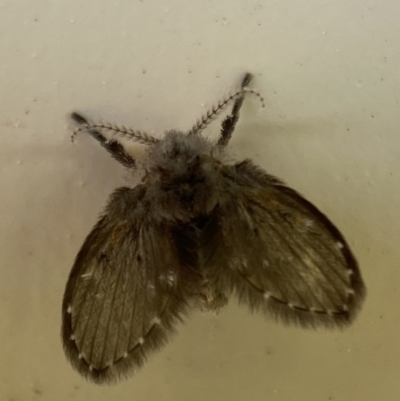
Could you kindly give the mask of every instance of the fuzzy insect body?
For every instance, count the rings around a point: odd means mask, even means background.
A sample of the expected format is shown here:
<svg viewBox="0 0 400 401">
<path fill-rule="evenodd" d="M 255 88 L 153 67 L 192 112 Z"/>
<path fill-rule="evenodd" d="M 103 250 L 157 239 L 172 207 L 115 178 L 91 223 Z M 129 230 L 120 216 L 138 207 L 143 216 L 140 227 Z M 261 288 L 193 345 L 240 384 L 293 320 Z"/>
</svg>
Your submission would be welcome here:
<svg viewBox="0 0 400 401">
<path fill-rule="evenodd" d="M 142 365 L 149 352 L 160 348 L 166 342 L 176 323 L 195 305 L 207 310 L 218 310 L 231 294 L 236 294 L 240 302 L 286 323 L 293 323 L 308 327 L 344 327 L 354 320 L 365 294 L 365 288 L 355 259 L 345 239 L 325 215 L 300 195 L 247 160 L 236 163 L 228 162 L 226 146 L 234 130 L 246 92 L 260 95 L 247 88 L 252 76 L 246 73 L 240 90 L 220 102 L 198 121 L 189 134 L 170 130 L 161 141 L 138 131 L 115 126 L 89 124 L 86 119 L 75 113 L 71 117 L 81 125 L 77 131 L 86 131 L 101 143 L 115 159 L 128 168 L 136 168 L 136 163 L 116 138 L 121 136 L 147 143 L 149 147 L 142 163 L 145 173 L 142 182 L 134 188 L 124 187 L 114 191 L 101 218 L 86 239 L 77 256 L 66 286 L 62 309 L 63 316 L 62 333 L 64 349 L 72 364 L 82 375 L 98 383 L 116 381 Z M 198 134 L 230 101 L 234 101 L 233 112 L 223 121 L 220 139 L 214 144 Z M 104 131 L 114 131 L 114 138 L 107 141 Z"/>
</svg>

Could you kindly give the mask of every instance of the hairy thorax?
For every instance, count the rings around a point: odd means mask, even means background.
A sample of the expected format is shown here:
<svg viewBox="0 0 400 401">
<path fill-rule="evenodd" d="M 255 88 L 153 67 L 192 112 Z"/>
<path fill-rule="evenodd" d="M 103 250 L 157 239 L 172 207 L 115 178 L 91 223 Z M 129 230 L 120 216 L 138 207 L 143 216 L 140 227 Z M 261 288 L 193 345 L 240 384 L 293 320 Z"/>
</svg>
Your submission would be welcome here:
<svg viewBox="0 0 400 401">
<path fill-rule="evenodd" d="M 147 195 L 152 204 L 151 207 L 157 209 L 157 214 L 161 219 L 176 220 L 187 222 L 196 216 L 209 214 L 219 202 L 222 189 L 222 183 L 220 171 L 224 157 L 224 152 L 204 138 L 197 135 L 188 135 L 175 131 L 171 131 L 166 134 L 165 140 L 151 147 L 144 161 L 144 168 L 146 172 L 143 182 L 147 187 Z"/>
</svg>

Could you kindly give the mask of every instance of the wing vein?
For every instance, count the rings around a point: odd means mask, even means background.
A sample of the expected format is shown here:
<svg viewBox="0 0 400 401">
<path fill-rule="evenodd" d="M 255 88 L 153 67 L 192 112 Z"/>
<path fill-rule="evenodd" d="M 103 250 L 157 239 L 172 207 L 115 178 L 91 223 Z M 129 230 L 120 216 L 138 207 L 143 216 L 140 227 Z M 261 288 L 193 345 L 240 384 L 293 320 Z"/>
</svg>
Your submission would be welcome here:
<svg viewBox="0 0 400 401">
<path fill-rule="evenodd" d="M 282 241 L 290 250 L 291 254 L 296 255 L 297 259 L 302 265 L 308 273 L 311 273 L 314 278 L 321 288 L 324 287 L 318 278 L 315 274 L 304 262 L 298 251 L 288 243 L 283 240 L 282 233 L 275 228 L 282 226 L 273 213 L 269 213 L 270 217 L 278 224 L 273 225 L 273 229 L 278 234 Z M 296 237 L 292 234 L 294 230 L 288 230 L 288 233 L 286 233 L 294 243 L 297 243 L 307 256 L 313 261 L 315 265 L 335 290 L 337 291 L 331 280 L 325 274 L 318 264 L 309 254 L 306 249 L 307 248 L 302 247 Z M 313 298 L 315 300 L 322 306 L 320 302 L 316 297 L 311 287 L 306 280 L 303 279 L 303 278 L 293 265 L 289 263 L 289 264 L 294 272 L 307 287 L 309 290 L 309 292 Z M 325 294 L 330 300 L 333 305 L 335 305 L 335 303 L 327 292 Z M 301 297 L 297 290 L 295 291 L 301 299 Z M 292 287 L 291 280 L 288 280 L 288 281 Z M 307 305 L 307 303 L 304 304 Z"/>
</svg>

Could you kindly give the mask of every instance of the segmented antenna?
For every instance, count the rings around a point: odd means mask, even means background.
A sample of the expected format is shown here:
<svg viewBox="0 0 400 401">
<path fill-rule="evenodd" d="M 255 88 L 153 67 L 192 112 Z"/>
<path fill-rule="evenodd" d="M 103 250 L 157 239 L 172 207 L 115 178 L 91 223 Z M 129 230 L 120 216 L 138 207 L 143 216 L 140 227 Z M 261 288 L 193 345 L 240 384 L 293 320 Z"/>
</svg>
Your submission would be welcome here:
<svg viewBox="0 0 400 401">
<path fill-rule="evenodd" d="M 190 130 L 188 134 L 191 135 L 197 134 L 204 130 L 207 125 L 222 112 L 229 103 L 236 99 L 249 93 L 258 97 L 260 101 L 263 108 L 265 107 L 264 99 L 259 92 L 249 88 L 244 87 L 222 99 L 215 105 L 210 108 L 207 113 L 202 116 L 196 123 L 192 129 Z"/>
<path fill-rule="evenodd" d="M 144 144 L 154 144 L 159 142 L 159 140 L 143 132 L 122 126 L 110 124 L 111 123 L 91 124 L 84 118 L 80 115 L 76 113 L 72 113 L 71 118 L 80 125 L 71 135 L 71 140 L 73 141 L 79 132 L 86 131 L 93 131 L 110 132 L 113 137 L 121 137 L 129 139 Z"/>
</svg>

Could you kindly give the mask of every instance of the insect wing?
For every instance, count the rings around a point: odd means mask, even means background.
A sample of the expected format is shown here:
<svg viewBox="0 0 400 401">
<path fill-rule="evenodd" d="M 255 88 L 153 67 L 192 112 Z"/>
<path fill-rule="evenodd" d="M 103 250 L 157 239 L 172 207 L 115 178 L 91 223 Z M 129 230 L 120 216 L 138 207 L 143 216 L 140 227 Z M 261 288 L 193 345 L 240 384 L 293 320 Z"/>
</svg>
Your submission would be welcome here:
<svg viewBox="0 0 400 401">
<path fill-rule="evenodd" d="M 181 286 L 180 265 L 167 233 L 152 222 L 141 201 L 145 188 L 140 186 L 133 189 L 125 188 L 118 189 L 112 194 L 104 215 L 99 221 L 87 238 L 78 255 L 68 280 L 63 301 L 63 315 L 62 334 L 65 351 L 73 366 L 84 376 L 98 383 L 113 381 L 130 370 L 141 366 L 149 351 L 159 348 L 166 340 L 172 324 L 181 314 L 185 306 L 185 285 Z"/>
<path fill-rule="evenodd" d="M 286 322 L 298 323 L 304 326 L 340 326 L 348 324 L 353 320 L 365 294 L 365 290 L 356 261 L 343 236 L 319 210 L 296 192 L 246 161 L 236 166 L 235 174 L 228 179 L 228 185 L 231 189 L 231 201 L 227 201 L 221 213 L 219 225 L 221 238 L 214 238 L 213 242 L 222 244 L 211 252 L 208 258 L 210 267 L 217 287 L 230 289 L 237 293 L 240 301 L 248 305 L 253 309 L 261 309 Z"/>
</svg>

